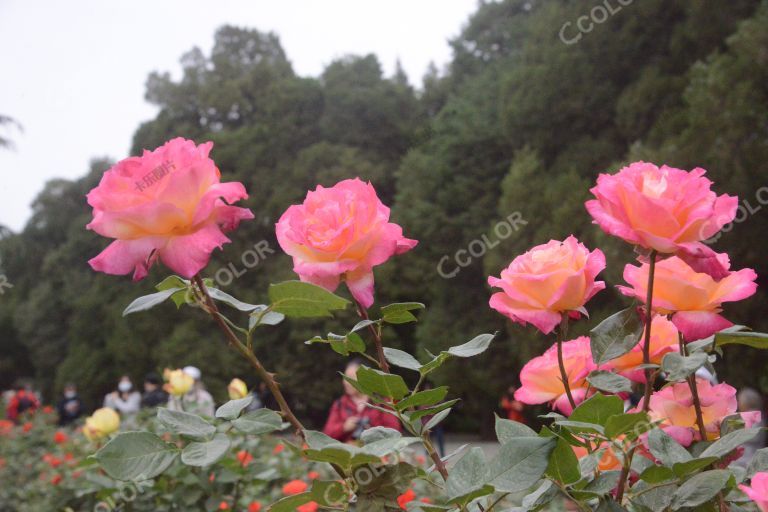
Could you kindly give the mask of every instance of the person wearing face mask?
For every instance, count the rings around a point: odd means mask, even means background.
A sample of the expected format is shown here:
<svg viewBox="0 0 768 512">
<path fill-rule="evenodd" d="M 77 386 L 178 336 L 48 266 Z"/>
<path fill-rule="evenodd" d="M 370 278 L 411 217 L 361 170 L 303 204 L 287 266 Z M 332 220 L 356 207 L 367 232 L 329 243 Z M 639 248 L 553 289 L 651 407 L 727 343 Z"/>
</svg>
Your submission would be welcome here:
<svg viewBox="0 0 768 512">
<path fill-rule="evenodd" d="M 141 403 L 141 396 L 139 392 L 134 390 L 131 378 L 124 374 L 118 383 L 117 390 L 112 392 L 105 396 L 104 402 L 104 406 L 115 410 L 122 415 L 135 413 L 139 411 Z"/>
<path fill-rule="evenodd" d="M 61 426 L 65 426 L 71 424 L 81 416 L 82 412 L 82 403 L 78 394 L 76 385 L 72 383 L 67 383 L 64 389 L 63 396 L 57 404 L 57 410 L 59 418 L 57 423 Z"/>
</svg>

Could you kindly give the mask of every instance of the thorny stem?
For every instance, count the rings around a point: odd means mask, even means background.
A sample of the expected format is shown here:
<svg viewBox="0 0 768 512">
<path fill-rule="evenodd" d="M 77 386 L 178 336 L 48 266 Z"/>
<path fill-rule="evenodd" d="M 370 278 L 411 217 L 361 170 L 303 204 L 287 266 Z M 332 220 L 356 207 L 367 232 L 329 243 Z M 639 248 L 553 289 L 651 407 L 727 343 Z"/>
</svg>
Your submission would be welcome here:
<svg viewBox="0 0 768 512">
<path fill-rule="evenodd" d="M 246 347 L 232 330 L 210 296 L 202 279 L 197 274 L 193 280 L 207 310 L 222 330 L 231 346 L 243 356 L 253 367 L 258 375 L 266 384 L 279 406 L 283 416 L 294 428 L 298 436 L 304 439 L 304 427 L 292 411 L 284 397 L 272 373 L 268 372 L 253 352 Z"/>
<path fill-rule="evenodd" d="M 572 409 L 576 409 L 576 404 L 571 392 L 568 375 L 564 363 L 562 345 L 567 335 L 568 327 L 568 313 L 564 312 L 562 315 L 562 319 L 560 325 L 557 342 L 557 353 L 558 361 L 561 377 L 566 394 Z"/>
<path fill-rule="evenodd" d="M 702 439 L 703 441 L 707 441 L 707 434 L 703 419 L 703 415 L 697 386 L 695 374 L 687 376 L 686 380 L 690 389 L 693 403 L 696 414 L 697 425 Z M 687 352 L 685 342 L 681 333 L 679 335 L 679 344 L 680 354 L 683 356 L 687 356 Z"/>
<path fill-rule="evenodd" d="M 645 328 L 643 346 L 643 359 L 645 379 L 645 385 L 643 405 L 643 412 L 649 412 L 650 401 L 655 375 L 653 371 L 649 366 L 650 362 L 650 348 L 652 317 L 652 306 L 656 261 L 658 253 L 654 248 L 649 255 L 649 270 L 647 286 L 645 317 Z M 636 448 L 633 446 L 631 450 L 627 453 L 624 462 L 621 472 L 617 489 L 616 499 L 617 503 L 621 504 L 630 470 L 632 461 Z"/>
<path fill-rule="evenodd" d="M 390 373 L 389 365 L 384 354 L 382 341 L 380 332 L 374 327 L 374 324 L 370 324 L 368 327 L 373 336 L 378 360 L 378 364 L 381 370 L 387 373 Z M 357 307 L 359 316 L 364 320 L 370 320 L 367 310 L 362 304 L 355 299 L 355 303 Z"/>
</svg>

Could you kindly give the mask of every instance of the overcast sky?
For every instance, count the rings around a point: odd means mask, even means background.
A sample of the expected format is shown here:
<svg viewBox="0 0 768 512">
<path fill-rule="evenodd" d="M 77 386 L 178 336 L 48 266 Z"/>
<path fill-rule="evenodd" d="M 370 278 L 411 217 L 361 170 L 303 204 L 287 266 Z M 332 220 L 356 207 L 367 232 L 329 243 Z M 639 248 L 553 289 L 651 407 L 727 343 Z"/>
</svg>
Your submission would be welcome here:
<svg viewBox="0 0 768 512">
<path fill-rule="evenodd" d="M 135 0 L 131 1 L 77 0 L 58 1 L 0 0 L 0 114 L 10 115 L 23 125 L 23 132 L 0 127 L 2 135 L 11 137 L 16 146 L 14 151 L 0 150 L 0 224 L 19 231 L 30 215 L 30 204 L 47 180 L 58 177 L 77 178 L 86 173 L 90 159 L 99 155 L 119 159 L 127 156 L 133 132 L 141 121 L 154 117 L 156 109 L 144 101 L 144 83 L 151 70 L 171 71 L 176 79 L 180 74 L 179 57 L 196 45 L 209 54 L 215 28 L 228 23 L 277 33 L 298 75 L 316 76 L 335 58 L 349 54 L 376 53 L 389 75 L 399 58 L 412 83 L 419 85 L 430 60 L 441 67 L 451 59 L 448 39 L 456 36 L 475 8 L 477 0 L 219 0 L 213 3 L 194 0 Z"/>
</svg>

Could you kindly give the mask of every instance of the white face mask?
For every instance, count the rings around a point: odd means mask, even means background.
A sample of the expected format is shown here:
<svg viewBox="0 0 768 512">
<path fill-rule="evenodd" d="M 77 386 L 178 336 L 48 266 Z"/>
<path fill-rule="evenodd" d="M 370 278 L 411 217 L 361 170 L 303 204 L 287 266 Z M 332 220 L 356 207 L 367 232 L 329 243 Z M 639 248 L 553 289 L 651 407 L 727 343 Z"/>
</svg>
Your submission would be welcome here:
<svg viewBox="0 0 768 512">
<path fill-rule="evenodd" d="M 132 384 L 129 382 L 123 381 L 121 382 L 120 382 L 118 386 L 118 390 L 122 392 L 129 392 L 132 388 Z"/>
<path fill-rule="evenodd" d="M 65 398 L 72 399 L 70 398 L 75 398 L 77 394 L 73 391 L 68 391 L 64 393 Z"/>
</svg>

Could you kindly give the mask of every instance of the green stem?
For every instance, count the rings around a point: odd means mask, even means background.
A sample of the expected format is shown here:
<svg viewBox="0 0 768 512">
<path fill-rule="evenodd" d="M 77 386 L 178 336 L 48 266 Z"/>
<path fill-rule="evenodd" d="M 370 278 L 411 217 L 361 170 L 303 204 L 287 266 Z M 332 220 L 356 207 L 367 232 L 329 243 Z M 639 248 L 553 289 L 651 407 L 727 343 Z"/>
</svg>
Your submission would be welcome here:
<svg viewBox="0 0 768 512">
<path fill-rule="evenodd" d="M 695 374 L 686 377 L 686 379 L 691 393 L 697 421 L 697 425 L 701 436 L 701 440 L 707 441 L 707 434 L 703 419 L 702 409 L 697 386 Z M 684 357 L 688 355 L 684 339 L 681 333 L 679 335 L 679 344 L 680 354 Z"/>
<path fill-rule="evenodd" d="M 373 336 L 379 365 L 380 369 L 386 373 L 390 373 L 389 365 L 384 354 L 381 334 L 374 326 L 374 324 L 369 324 L 368 327 Z M 359 316 L 364 320 L 370 320 L 367 309 L 354 298 L 357 307 Z"/>
<path fill-rule="evenodd" d="M 564 363 L 562 346 L 567 336 L 568 326 L 568 312 L 563 312 L 560 327 L 558 332 L 557 345 L 557 351 L 558 363 L 563 384 L 567 397 L 572 409 L 576 409 L 576 404 L 571 392 L 568 375 Z"/>
</svg>

